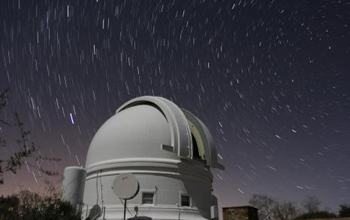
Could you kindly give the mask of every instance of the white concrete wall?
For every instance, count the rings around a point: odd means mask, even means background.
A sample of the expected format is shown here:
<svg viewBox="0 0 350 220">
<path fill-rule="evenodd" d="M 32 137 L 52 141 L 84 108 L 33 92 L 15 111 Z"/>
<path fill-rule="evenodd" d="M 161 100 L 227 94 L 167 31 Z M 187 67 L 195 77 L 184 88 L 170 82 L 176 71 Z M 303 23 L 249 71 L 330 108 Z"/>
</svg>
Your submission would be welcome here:
<svg viewBox="0 0 350 220">
<path fill-rule="evenodd" d="M 122 170 L 114 169 L 106 169 L 101 172 L 97 172 L 88 173 L 85 185 L 84 203 L 85 205 L 83 215 L 85 218 L 86 208 L 91 209 L 97 202 L 101 208 L 105 206 L 105 212 L 104 217 L 107 219 L 123 219 L 123 204 L 113 192 L 112 187 L 113 181 L 120 172 L 128 172 L 133 173 L 139 182 L 140 188 L 138 195 L 127 203 L 130 214 L 127 210 L 127 218 L 134 217 L 136 213 L 134 207 L 138 206 L 138 216 L 147 216 L 153 219 L 178 219 L 180 214 L 181 219 L 210 219 L 211 191 L 212 187 L 211 185 L 212 177 L 210 173 L 201 162 L 195 161 L 189 161 L 176 164 L 169 163 L 167 167 L 156 166 L 150 163 L 148 166 L 131 166 L 127 169 L 123 168 Z M 142 192 L 155 192 L 154 205 L 142 204 Z M 191 207 L 180 207 L 180 197 L 181 193 L 189 195 L 192 201 Z M 101 192 L 101 183 L 102 185 L 102 195 Z"/>
<path fill-rule="evenodd" d="M 81 167 L 72 166 L 70 167 L 66 167 L 64 171 L 64 175 L 62 185 L 61 196 L 61 200 L 70 202 L 73 207 L 78 209 L 79 211 L 80 209 L 82 204 L 83 198 L 86 173 L 85 169 Z"/>
</svg>

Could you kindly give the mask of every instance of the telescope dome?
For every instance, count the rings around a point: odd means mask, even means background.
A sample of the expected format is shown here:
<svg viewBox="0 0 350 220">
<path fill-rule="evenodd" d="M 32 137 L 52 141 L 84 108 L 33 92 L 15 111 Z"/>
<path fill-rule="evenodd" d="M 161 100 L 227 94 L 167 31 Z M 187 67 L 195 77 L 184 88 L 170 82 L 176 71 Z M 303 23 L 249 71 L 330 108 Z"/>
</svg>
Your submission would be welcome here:
<svg viewBox="0 0 350 220">
<path fill-rule="evenodd" d="M 145 158 L 149 157 L 153 158 L 158 156 L 161 157 L 175 157 L 172 155 L 165 151 L 160 150 L 161 144 L 170 145 L 171 139 L 167 121 L 160 111 L 154 107 L 149 105 L 139 105 L 127 109 L 115 115 L 105 122 L 98 131 L 91 142 L 87 157 L 86 168 L 93 164 L 114 159 L 119 159 L 143 157 Z"/>
<path fill-rule="evenodd" d="M 106 121 L 96 133 L 90 145 L 86 161 L 86 168 L 89 173 L 89 169 L 96 170 L 102 168 L 113 167 L 113 164 L 141 160 L 160 160 L 165 159 L 170 160 L 193 159 L 201 160 L 208 166 L 221 168 L 216 159 L 217 158 L 215 147 L 208 129 L 199 119 L 189 112 L 181 109 L 172 102 L 166 99 L 159 97 L 144 96 L 131 100 L 123 105 L 117 110 L 116 114 Z"/>
</svg>

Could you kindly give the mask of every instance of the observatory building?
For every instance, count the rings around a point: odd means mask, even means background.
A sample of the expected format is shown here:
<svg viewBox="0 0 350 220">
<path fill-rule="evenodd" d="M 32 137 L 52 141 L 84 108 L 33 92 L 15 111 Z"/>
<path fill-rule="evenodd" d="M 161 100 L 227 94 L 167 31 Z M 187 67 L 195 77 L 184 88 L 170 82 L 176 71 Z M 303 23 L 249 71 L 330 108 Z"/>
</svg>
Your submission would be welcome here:
<svg viewBox="0 0 350 220">
<path fill-rule="evenodd" d="M 112 220 L 123 219 L 125 210 L 126 219 L 152 219 L 161 220 L 184 219 L 192 220 L 201 219 L 217 219 L 217 202 L 212 193 L 212 185 L 213 177 L 209 168 L 224 168 L 217 162 L 217 155 L 211 134 L 203 122 L 187 110 L 181 109 L 171 101 L 160 97 L 145 96 L 133 99 L 121 106 L 111 118 L 106 121 L 96 133 L 90 145 L 87 155 L 85 168 L 79 167 L 69 167 L 65 168 L 62 190 L 62 199 L 70 202 L 76 207 L 81 210 L 83 219 L 105 219 Z"/>
</svg>

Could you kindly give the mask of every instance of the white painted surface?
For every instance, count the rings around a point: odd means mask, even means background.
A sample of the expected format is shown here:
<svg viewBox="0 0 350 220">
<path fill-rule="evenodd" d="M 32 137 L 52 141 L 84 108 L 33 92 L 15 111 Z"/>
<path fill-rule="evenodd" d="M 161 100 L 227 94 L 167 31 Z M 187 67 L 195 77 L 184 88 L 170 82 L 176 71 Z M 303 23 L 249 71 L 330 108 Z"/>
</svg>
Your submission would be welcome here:
<svg viewBox="0 0 350 220">
<path fill-rule="evenodd" d="M 123 173 L 125 174 L 120 174 L 114 179 L 112 188 L 115 195 L 120 199 L 128 200 L 134 198 L 138 192 L 139 190 L 139 184 L 136 178 L 132 174 L 128 173 Z"/>
<path fill-rule="evenodd" d="M 84 190 L 85 183 L 86 173 L 85 169 L 81 167 L 72 166 L 70 167 L 66 167 L 64 171 L 64 176 L 62 186 L 62 191 L 61 198 L 63 201 L 67 201 L 71 203 L 75 208 L 79 208 L 81 207 L 78 207 L 82 205 Z"/>
<path fill-rule="evenodd" d="M 134 198 L 128 201 L 127 219 L 136 216 L 146 216 L 152 219 L 166 220 L 175 219 L 210 219 L 210 208 L 212 204 L 212 176 L 210 172 L 210 167 L 219 167 L 215 147 L 209 131 L 199 119 L 190 113 L 182 110 L 170 101 L 163 98 L 146 96 L 134 99 L 121 106 L 115 115 L 105 122 L 97 132 L 91 143 L 86 160 L 86 180 L 85 184 L 83 217 L 87 216 L 92 207 L 99 207 L 101 211 L 99 219 L 123 219 L 123 202 L 113 192 L 113 181 L 119 174 L 132 173 L 139 182 L 140 191 Z M 194 143 L 192 143 L 192 138 L 190 124 L 197 127 L 191 130 L 197 132 L 194 136 L 201 147 L 202 160 L 198 158 L 193 158 Z M 142 204 L 142 192 L 154 192 L 154 199 L 153 204 Z M 181 207 L 181 194 L 189 195 L 191 199 L 191 207 Z"/>
<path fill-rule="evenodd" d="M 173 164 L 172 168 L 155 167 L 154 164 L 145 165 L 140 168 L 134 167 L 133 169 L 120 171 L 121 172 L 132 172 L 140 183 L 140 192 L 132 199 L 127 202 L 130 213 L 126 212 L 128 217 L 133 217 L 136 213 L 133 208 L 138 206 L 138 216 L 148 216 L 154 219 L 178 219 L 179 213 L 182 219 L 210 219 L 211 193 L 211 187 L 212 176 L 208 170 L 204 169 L 202 164 L 196 160 L 190 163 L 183 163 Z M 89 175 L 86 182 L 86 189 L 84 197 L 84 203 L 91 207 L 97 204 L 106 207 L 106 219 L 121 219 L 123 215 L 123 202 L 114 195 L 111 187 L 113 180 L 119 171 L 111 171 L 107 172 L 102 172 Z M 142 204 L 142 192 L 155 192 L 154 205 Z M 180 193 L 186 194 L 190 196 L 192 201 L 192 207 L 180 207 Z M 101 184 L 103 189 L 101 194 Z M 95 190 L 97 187 L 98 191 Z"/>
</svg>

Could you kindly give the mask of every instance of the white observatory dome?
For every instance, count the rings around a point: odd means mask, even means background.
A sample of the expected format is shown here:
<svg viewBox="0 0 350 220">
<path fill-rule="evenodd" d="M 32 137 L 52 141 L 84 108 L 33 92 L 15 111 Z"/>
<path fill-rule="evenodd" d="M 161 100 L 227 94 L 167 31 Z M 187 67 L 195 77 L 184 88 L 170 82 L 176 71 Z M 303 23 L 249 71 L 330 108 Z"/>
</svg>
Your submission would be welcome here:
<svg viewBox="0 0 350 220">
<path fill-rule="evenodd" d="M 145 158 L 159 159 L 163 158 L 179 160 L 179 158 L 193 159 L 193 156 L 199 156 L 208 166 L 215 167 L 221 167 L 217 162 L 217 157 L 215 148 L 212 137 L 204 124 L 190 112 L 181 109 L 173 103 L 166 99 L 159 97 L 144 96 L 132 100 L 126 103 L 119 108 L 114 116 L 107 120 L 96 133 L 90 145 L 86 161 L 86 170 L 96 170 L 118 162 L 127 161 L 132 158 Z"/>
<path fill-rule="evenodd" d="M 123 219 L 124 205 L 128 206 L 127 219 L 141 219 L 170 220 L 174 219 L 195 220 L 213 219 L 211 212 L 217 205 L 212 199 L 212 185 L 213 177 L 209 168 L 224 168 L 217 161 L 217 155 L 212 137 L 206 126 L 193 114 L 180 108 L 169 100 L 159 97 L 146 96 L 133 99 L 120 107 L 113 116 L 104 123 L 95 135 L 90 145 L 87 156 L 85 169 L 81 168 L 65 168 L 65 180 L 63 185 L 64 199 L 81 208 L 83 217 L 93 219 L 102 219 L 115 220 Z M 118 186 L 115 181 L 123 178 L 127 174 L 131 174 L 136 178 L 138 189 L 136 194 L 126 202 L 122 200 L 117 192 L 124 189 L 114 188 Z M 83 189 L 83 196 L 70 193 L 79 187 Z M 85 184 L 80 183 L 85 179 Z"/>
<path fill-rule="evenodd" d="M 143 158 L 156 157 L 175 158 L 174 156 L 165 151 L 160 151 L 161 144 L 170 145 L 171 141 L 171 135 L 169 130 L 167 121 L 160 111 L 153 106 L 149 105 L 137 105 L 139 106 L 134 106 L 118 113 L 105 122 L 95 135 L 91 143 L 87 156 L 86 167 L 90 167 L 103 162 L 114 160 L 139 157 Z"/>
</svg>

